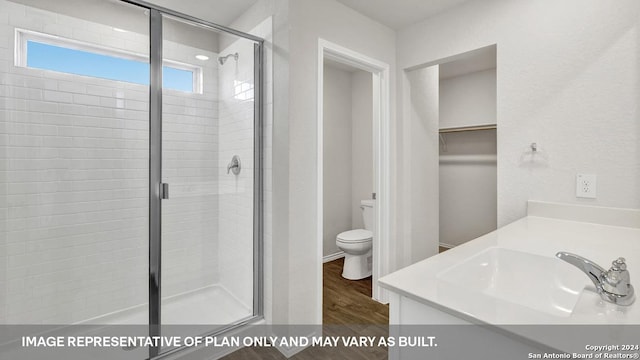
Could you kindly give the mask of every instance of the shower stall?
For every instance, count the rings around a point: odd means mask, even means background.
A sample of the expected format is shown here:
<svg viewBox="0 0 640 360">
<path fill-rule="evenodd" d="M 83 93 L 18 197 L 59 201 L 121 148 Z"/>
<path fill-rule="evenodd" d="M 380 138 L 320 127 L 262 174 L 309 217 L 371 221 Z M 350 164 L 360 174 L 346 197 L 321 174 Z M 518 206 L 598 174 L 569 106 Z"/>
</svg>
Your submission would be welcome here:
<svg viewBox="0 0 640 360">
<path fill-rule="evenodd" d="M 128 0 L 0 0 L 0 324 L 134 324 L 147 326 L 150 335 L 158 335 L 162 325 L 173 324 L 203 325 L 212 335 L 253 321 L 262 317 L 262 146 L 261 142 L 263 43 L 261 38 L 140 1 Z M 148 357 L 155 357 L 173 349 L 148 348 Z"/>
</svg>

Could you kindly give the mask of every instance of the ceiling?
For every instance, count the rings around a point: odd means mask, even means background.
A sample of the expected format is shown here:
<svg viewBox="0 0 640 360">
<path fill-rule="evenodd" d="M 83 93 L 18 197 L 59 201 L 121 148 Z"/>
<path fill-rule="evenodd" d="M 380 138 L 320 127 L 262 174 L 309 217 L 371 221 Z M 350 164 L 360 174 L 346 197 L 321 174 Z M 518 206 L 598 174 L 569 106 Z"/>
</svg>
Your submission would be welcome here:
<svg viewBox="0 0 640 360">
<path fill-rule="evenodd" d="M 229 25 L 259 0 L 146 0 L 146 2 L 182 13 L 217 24 L 225 26 Z M 119 23 L 117 17 L 114 19 L 110 18 L 102 19 L 105 11 L 108 15 L 115 12 L 119 12 L 125 17 L 135 13 L 136 6 L 130 6 L 122 2 L 113 0 L 75 0 L 55 1 L 33 0 L 10 0 L 18 3 L 72 16 L 91 21 L 107 24 L 111 22 Z M 133 23 L 145 23 L 144 19 L 128 20 Z M 120 23 L 118 27 L 130 28 L 123 19 L 124 26 Z M 148 14 L 143 16 L 148 19 Z"/>
<path fill-rule="evenodd" d="M 439 71 L 439 75 L 440 79 L 445 79 L 462 75 L 475 72 L 496 68 L 497 57 L 496 46 L 492 45 L 455 56 L 455 58 L 446 59 L 442 62 L 440 62 Z"/>
<path fill-rule="evenodd" d="M 167 0 L 146 0 L 150 3 L 189 15 L 224 26 L 228 26 L 243 13 L 259 0 Z"/>
<path fill-rule="evenodd" d="M 420 21 L 470 0 L 336 0 L 341 3 L 369 17 L 394 29 L 398 29 Z M 218 24 L 227 26 L 259 0 L 147 0 L 147 2 L 161 6 Z M 13 1 L 25 3 L 38 7 L 47 8 L 46 3 L 51 3 L 51 6 L 64 6 L 66 2 L 70 7 L 83 7 L 83 0 L 69 0 L 62 2 L 35 0 L 13 0 Z"/>
<path fill-rule="evenodd" d="M 394 29 L 398 29 L 420 21 L 470 0 L 336 0 L 341 3 L 369 17 Z M 145 0 L 148 2 L 218 24 L 228 26 L 243 13 L 259 1 L 257 0 Z M 83 8 L 83 0 L 68 0 L 63 2 L 34 0 L 12 0 L 43 8 L 48 8 L 50 4 L 54 12 L 56 7 L 63 7 L 67 4 L 69 8 Z M 103 0 L 95 2 L 106 2 Z"/>
<path fill-rule="evenodd" d="M 341 3 L 373 19 L 394 29 L 399 29 L 415 23 L 463 3 L 470 0 L 336 0 Z"/>
<path fill-rule="evenodd" d="M 398 29 L 425 19 L 469 0 L 336 0 L 341 3 L 369 17 L 394 29 Z M 257 0 L 148 0 L 146 1 L 219 24 L 227 26 L 250 7 L 259 1 Z"/>
</svg>

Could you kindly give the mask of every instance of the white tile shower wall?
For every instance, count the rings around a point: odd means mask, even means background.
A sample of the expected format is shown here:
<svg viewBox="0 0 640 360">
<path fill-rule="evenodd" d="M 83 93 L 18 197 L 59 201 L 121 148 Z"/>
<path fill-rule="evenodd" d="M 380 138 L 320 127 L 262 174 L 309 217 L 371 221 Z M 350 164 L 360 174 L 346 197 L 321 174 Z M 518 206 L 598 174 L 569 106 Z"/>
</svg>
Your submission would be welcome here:
<svg viewBox="0 0 640 360">
<path fill-rule="evenodd" d="M 64 323 L 77 322 L 147 302 L 148 270 L 148 136 L 148 86 L 12 66 L 14 27 L 34 30 L 143 53 L 148 49 L 148 37 L 139 34 L 115 32 L 109 27 L 0 0 L 0 115 L 0 295 L 0 323 Z M 210 82 L 205 82 L 205 94 L 199 96 L 165 90 L 165 167 L 167 178 L 188 186 L 175 188 L 171 205 L 165 206 L 165 285 L 163 295 L 170 295 L 217 282 L 216 262 L 211 259 L 217 246 L 210 235 L 204 242 L 203 234 L 215 234 L 216 195 L 198 193 L 217 177 L 216 160 L 216 71 L 214 66 L 205 70 Z M 165 44 L 166 57 L 175 59 L 185 51 L 177 45 Z"/>
<path fill-rule="evenodd" d="M 217 254 L 218 212 L 217 182 L 218 178 L 218 71 L 217 54 L 203 49 L 196 49 L 174 42 L 164 41 L 163 48 L 165 58 L 187 63 L 192 62 L 196 53 L 208 56 L 210 60 L 198 62 L 203 72 L 203 94 L 172 91 L 163 91 L 163 181 L 170 184 L 170 200 L 163 201 L 162 216 L 162 290 L 163 298 L 181 293 L 188 292 L 218 283 L 219 258 Z"/>
<path fill-rule="evenodd" d="M 263 234 L 264 263 L 263 267 L 264 291 L 264 317 L 268 324 L 273 320 L 273 289 L 272 285 L 273 273 L 273 199 L 273 140 L 274 96 L 275 88 L 273 77 L 275 67 L 273 49 L 279 46 L 281 51 L 283 46 L 274 44 L 274 30 L 277 25 L 274 22 L 274 17 L 270 15 L 281 11 L 271 7 L 275 3 L 268 1 L 259 2 L 241 16 L 231 26 L 248 32 L 264 39 L 264 61 L 263 66 L 264 74 L 263 123 L 263 180 L 263 199 L 262 206 L 264 227 Z M 281 24 L 286 22 L 282 18 L 278 18 Z M 285 73 L 284 69 L 280 73 L 281 79 Z M 279 67 L 287 67 L 279 63 Z M 221 280 L 225 284 L 228 280 Z M 250 25 L 258 23 L 258 26 Z M 271 2 L 269 6 L 264 5 Z"/>
<path fill-rule="evenodd" d="M 2 230 L 5 247 L 2 260 L 4 267 L 2 322 L 15 323 L 69 323 L 145 302 L 146 290 L 141 285 L 145 283 L 146 251 L 146 202 L 148 123 L 146 112 L 136 111 L 149 95 L 144 86 L 106 81 L 33 69 L 19 68 L 9 64 L 2 68 L 3 146 L 3 189 L 6 197 L 1 206 L 6 213 Z M 0 5 L 10 14 L 9 22 L 2 24 L 2 57 L 12 58 L 14 27 L 44 32 L 45 24 L 56 24 L 55 28 L 47 26 L 53 35 L 96 33 L 88 30 L 90 24 L 4 1 Z M 128 43 L 144 49 L 146 40 L 139 36 Z M 96 105 L 86 105 L 90 99 Z"/>
<path fill-rule="evenodd" d="M 219 226 L 220 285 L 224 287 L 238 299 L 248 309 L 252 309 L 253 291 L 253 192 L 254 161 L 253 157 L 254 139 L 254 46 L 252 41 L 239 39 L 220 52 L 222 56 L 238 52 L 239 56 L 237 61 L 229 60 L 219 68 L 220 101 L 219 106 L 219 139 L 220 143 L 219 162 L 220 179 Z M 239 175 L 227 174 L 226 167 L 233 155 L 240 155 L 242 169 Z M 265 37 L 271 33 L 271 20 L 267 19 L 249 32 L 255 35 Z M 269 132 L 271 119 L 266 110 L 265 133 Z M 267 78 L 264 82 L 269 86 L 271 80 Z"/>
</svg>

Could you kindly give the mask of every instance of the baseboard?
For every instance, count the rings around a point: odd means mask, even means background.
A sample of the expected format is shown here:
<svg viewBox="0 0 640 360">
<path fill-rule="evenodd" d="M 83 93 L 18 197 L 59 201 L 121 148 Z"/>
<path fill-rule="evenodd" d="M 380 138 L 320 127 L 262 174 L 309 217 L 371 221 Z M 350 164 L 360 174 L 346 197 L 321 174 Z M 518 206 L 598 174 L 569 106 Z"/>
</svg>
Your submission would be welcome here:
<svg viewBox="0 0 640 360">
<path fill-rule="evenodd" d="M 323 263 L 326 263 L 341 258 L 345 256 L 343 251 L 340 251 L 333 254 L 328 255 L 323 257 Z"/>
<path fill-rule="evenodd" d="M 305 347 L 297 347 L 287 348 L 289 347 L 276 346 L 276 349 L 283 355 L 288 359 L 292 357 L 307 348 Z"/>
<path fill-rule="evenodd" d="M 288 359 L 289 358 L 293 357 L 293 356 L 309 347 L 312 342 L 311 339 L 315 337 L 319 337 L 322 336 L 322 327 L 318 325 L 318 329 L 313 331 L 312 332 L 302 336 L 308 339 L 309 345 L 305 346 L 295 346 L 291 347 L 281 346 L 276 345 L 275 348 L 283 355 Z"/>
<path fill-rule="evenodd" d="M 454 245 L 448 244 L 440 242 L 439 245 L 441 247 L 445 248 L 450 249 L 456 246 Z"/>
</svg>

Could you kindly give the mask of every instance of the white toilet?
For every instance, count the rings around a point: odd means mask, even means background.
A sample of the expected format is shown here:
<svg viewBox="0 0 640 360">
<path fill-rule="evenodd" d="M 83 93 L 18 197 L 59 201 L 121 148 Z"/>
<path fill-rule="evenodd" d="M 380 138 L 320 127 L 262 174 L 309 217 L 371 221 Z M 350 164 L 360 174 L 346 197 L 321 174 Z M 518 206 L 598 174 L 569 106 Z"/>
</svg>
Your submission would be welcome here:
<svg viewBox="0 0 640 360">
<path fill-rule="evenodd" d="M 361 206 L 365 229 L 357 229 L 343 232 L 337 235 L 336 240 L 337 247 L 345 253 L 344 265 L 342 275 L 345 278 L 351 280 L 359 280 L 372 275 L 372 246 L 373 212 L 374 200 L 361 200 Z"/>
</svg>

